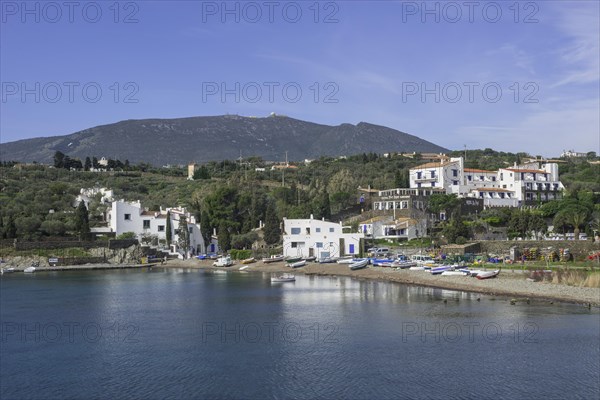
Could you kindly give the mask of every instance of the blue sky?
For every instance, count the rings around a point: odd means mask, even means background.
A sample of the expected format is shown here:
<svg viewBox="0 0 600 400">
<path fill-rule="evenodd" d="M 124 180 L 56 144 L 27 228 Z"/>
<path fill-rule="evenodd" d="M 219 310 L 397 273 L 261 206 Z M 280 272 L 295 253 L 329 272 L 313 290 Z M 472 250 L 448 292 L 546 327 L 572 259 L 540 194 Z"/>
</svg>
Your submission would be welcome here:
<svg viewBox="0 0 600 400">
<path fill-rule="evenodd" d="M 0 71 L 2 84 L 0 131 L 2 143 L 32 137 L 68 134 L 86 128 L 126 119 L 161 118 L 231 114 L 262 117 L 274 112 L 305 120 L 329 124 L 368 122 L 388 126 L 453 149 L 490 147 L 502 151 L 522 151 L 549 156 L 557 155 L 565 149 L 600 152 L 600 38 L 599 1 L 473 1 L 469 7 L 463 2 L 352 1 L 330 2 L 243 2 L 157 1 L 118 2 L 111 1 L 79 2 L 71 10 L 61 2 L 2 2 Z"/>
</svg>

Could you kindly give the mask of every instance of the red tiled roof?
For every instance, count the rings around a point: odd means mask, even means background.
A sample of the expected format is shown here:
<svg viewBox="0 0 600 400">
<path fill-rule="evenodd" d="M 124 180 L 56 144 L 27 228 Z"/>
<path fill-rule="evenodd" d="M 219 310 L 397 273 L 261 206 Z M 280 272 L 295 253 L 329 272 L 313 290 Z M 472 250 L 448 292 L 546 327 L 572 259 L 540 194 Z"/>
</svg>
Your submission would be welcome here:
<svg viewBox="0 0 600 400">
<path fill-rule="evenodd" d="M 506 170 L 519 173 L 537 173 L 548 174 L 548 172 L 543 170 L 522 169 L 507 168 Z"/>
<path fill-rule="evenodd" d="M 479 169 L 475 169 L 465 168 L 464 170 L 465 172 L 482 173 L 496 173 L 496 171 L 483 170 Z"/>
</svg>

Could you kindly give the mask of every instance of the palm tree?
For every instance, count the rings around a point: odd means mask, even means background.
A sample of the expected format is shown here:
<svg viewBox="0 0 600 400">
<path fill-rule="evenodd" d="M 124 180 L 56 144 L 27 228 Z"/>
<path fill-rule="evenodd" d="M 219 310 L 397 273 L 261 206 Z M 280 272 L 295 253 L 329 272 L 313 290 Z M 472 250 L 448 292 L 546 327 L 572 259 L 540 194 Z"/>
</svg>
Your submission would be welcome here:
<svg viewBox="0 0 600 400">
<path fill-rule="evenodd" d="M 570 207 L 564 210 L 564 214 L 565 222 L 570 225 L 574 227 L 574 239 L 579 240 L 580 231 L 580 227 L 585 225 L 589 218 L 589 211 L 585 207 L 579 206 L 573 206 L 575 207 Z"/>
</svg>

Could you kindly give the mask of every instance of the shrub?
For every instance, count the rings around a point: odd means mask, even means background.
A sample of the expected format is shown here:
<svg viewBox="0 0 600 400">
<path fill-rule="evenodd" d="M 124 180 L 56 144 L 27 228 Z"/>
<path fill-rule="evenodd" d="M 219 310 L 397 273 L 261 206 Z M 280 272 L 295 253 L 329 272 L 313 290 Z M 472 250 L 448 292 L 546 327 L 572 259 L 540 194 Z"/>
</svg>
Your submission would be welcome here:
<svg viewBox="0 0 600 400">
<path fill-rule="evenodd" d="M 115 238 L 118 240 L 128 239 L 132 239 L 136 238 L 136 234 L 133 232 L 125 232 Z"/>
</svg>

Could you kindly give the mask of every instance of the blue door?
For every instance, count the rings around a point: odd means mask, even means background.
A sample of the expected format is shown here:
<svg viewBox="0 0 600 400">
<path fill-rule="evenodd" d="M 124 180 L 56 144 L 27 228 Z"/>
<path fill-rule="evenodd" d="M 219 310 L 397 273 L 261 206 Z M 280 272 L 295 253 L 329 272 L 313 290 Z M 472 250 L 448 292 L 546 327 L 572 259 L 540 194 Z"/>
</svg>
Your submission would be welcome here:
<svg viewBox="0 0 600 400">
<path fill-rule="evenodd" d="M 354 248 L 354 244 L 349 244 L 349 253 L 351 254 L 355 254 Z"/>
</svg>

